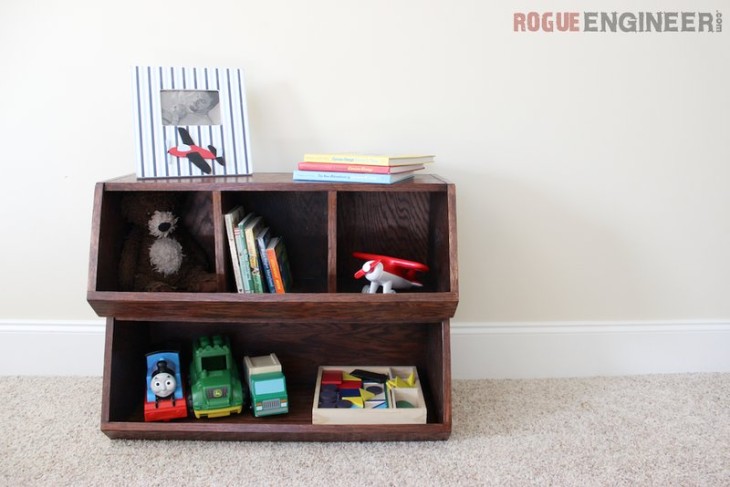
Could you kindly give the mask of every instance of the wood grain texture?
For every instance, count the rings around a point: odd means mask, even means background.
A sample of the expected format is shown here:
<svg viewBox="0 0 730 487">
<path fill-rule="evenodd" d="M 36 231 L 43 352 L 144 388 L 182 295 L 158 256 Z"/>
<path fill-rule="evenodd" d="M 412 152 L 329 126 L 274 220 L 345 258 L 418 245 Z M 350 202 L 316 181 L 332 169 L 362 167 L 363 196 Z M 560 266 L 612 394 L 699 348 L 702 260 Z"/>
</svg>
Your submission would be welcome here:
<svg viewBox="0 0 730 487">
<path fill-rule="evenodd" d="M 247 440 L 279 439 L 284 440 L 382 440 L 447 439 L 451 427 L 450 404 L 444 406 L 443 401 L 450 400 L 450 377 L 444 377 L 448 350 L 440 342 L 448 331 L 448 322 L 367 324 L 355 323 L 319 323 L 297 324 L 286 323 L 226 324 L 214 323 L 144 322 L 110 319 L 108 326 L 107 348 L 103 397 L 102 430 L 111 437 L 136 438 L 240 439 Z M 142 399 L 144 391 L 144 357 L 147 352 L 172 347 L 180 350 L 184 377 L 188 372 L 192 342 L 197 336 L 221 332 L 229 337 L 238 363 L 244 355 L 259 355 L 275 351 L 283 366 L 290 395 L 290 414 L 256 419 L 249 413 L 208 420 L 187 419 L 163 424 L 143 422 Z M 354 425 L 328 427 L 310 424 L 317 370 L 320 365 L 354 364 L 364 365 L 414 365 L 418 368 L 429 414 L 426 425 L 392 425 L 388 428 Z"/>
<path fill-rule="evenodd" d="M 168 180 L 138 180 L 131 175 L 96 185 L 94 200 L 87 300 L 98 314 L 107 318 L 101 428 L 111 438 L 327 441 L 399 440 L 444 440 L 451 432 L 451 367 L 449 318 L 453 316 L 459 301 L 456 235 L 455 187 L 436 175 L 417 175 L 413 180 L 391 185 L 293 182 L 287 172 L 235 177 Z M 144 423 L 142 416 L 146 352 L 173 343 L 182 351 L 186 368 L 193 338 L 215 332 L 230 336 L 237 357 L 276 352 L 284 366 L 290 390 L 290 414 L 259 419 L 247 414 L 211 420 L 190 419 L 166 423 Z M 184 222 L 203 246 L 218 277 L 218 293 L 162 293 L 120 292 L 117 283 L 117 267 L 127 226 L 120 214 L 121 195 L 141 191 L 176 191 L 185 195 Z M 311 425 L 311 411 L 317 366 L 336 365 L 416 365 L 421 379 L 428 410 L 426 425 Z M 275 235 L 281 235 L 287 244 L 294 280 L 292 292 L 285 294 L 236 294 L 223 215 L 237 205 L 263 216 Z M 354 251 L 385 254 L 426 263 L 430 268 L 422 288 L 395 294 L 360 294 L 363 283 L 353 278 L 363 262 L 351 256 Z"/>
</svg>

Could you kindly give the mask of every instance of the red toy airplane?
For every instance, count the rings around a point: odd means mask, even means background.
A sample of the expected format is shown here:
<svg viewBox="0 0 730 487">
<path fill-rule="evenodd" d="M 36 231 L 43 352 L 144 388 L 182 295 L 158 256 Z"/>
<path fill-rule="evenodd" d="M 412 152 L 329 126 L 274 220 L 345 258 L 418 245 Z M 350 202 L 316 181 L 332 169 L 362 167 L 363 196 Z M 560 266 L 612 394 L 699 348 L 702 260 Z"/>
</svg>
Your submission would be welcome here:
<svg viewBox="0 0 730 487">
<path fill-rule="evenodd" d="M 184 145 L 170 148 L 167 152 L 174 157 L 187 158 L 201 170 L 204 174 L 210 174 L 212 170 L 210 165 L 205 160 L 215 160 L 220 164 L 225 166 L 225 161 L 223 157 L 217 157 L 217 152 L 215 146 L 209 145 L 207 150 L 196 145 L 187 130 L 182 127 L 178 127 L 178 131 Z"/>
<path fill-rule="evenodd" d="M 428 271 L 429 267 L 422 263 L 376 254 L 354 252 L 352 256 L 368 261 L 353 276 L 358 279 L 364 277 L 370 281 L 369 285 L 364 286 L 362 293 L 376 293 L 379 287 L 383 287 L 383 293 L 395 293 L 394 289 L 406 289 L 413 286 L 422 287 L 422 283 L 415 280 L 419 275 Z"/>
</svg>

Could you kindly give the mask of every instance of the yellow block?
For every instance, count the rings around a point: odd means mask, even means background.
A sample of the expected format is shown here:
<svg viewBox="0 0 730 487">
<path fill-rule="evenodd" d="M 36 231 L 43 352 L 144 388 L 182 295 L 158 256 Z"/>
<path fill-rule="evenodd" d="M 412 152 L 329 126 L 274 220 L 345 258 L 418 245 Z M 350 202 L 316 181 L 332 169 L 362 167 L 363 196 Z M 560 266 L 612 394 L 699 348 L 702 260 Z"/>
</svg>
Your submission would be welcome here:
<svg viewBox="0 0 730 487">
<path fill-rule="evenodd" d="M 375 397 L 375 394 L 372 393 L 364 389 L 360 389 L 360 394 L 363 401 L 367 401 Z"/>
<path fill-rule="evenodd" d="M 349 401 L 353 403 L 356 407 L 360 408 L 364 408 L 364 402 L 362 398 L 354 397 L 346 397 L 342 399 L 344 399 Z"/>
<path fill-rule="evenodd" d="M 395 379 L 390 379 L 386 384 L 391 388 L 412 388 L 416 387 L 415 380 L 415 375 L 412 374 L 408 379 L 404 379 L 400 377 L 396 377 Z"/>
</svg>

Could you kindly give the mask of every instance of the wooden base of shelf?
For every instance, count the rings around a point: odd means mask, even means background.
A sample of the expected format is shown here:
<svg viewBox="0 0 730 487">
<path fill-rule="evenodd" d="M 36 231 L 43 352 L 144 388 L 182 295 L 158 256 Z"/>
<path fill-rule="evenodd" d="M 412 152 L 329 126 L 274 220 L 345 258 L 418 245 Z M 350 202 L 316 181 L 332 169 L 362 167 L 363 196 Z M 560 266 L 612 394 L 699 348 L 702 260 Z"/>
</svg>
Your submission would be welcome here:
<svg viewBox="0 0 730 487">
<path fill-rule="evenodd" d="M 357 441 L 433 441 L 448 440 L 452 426 L 441 424 L 411 425 L 375 425 L 363 426 L 351 425 L 333 426 L 329 425 L 281 424 L 262 423 L 256 424 L 233 423 L 213 424 L 197 424 L 183 423 L 173 427 L 158 423 L 149 423 L 141 424 L 112 422 L 103 424 L 101 429 L 111 439 L 182 440 L 225 441 L 315 441 L 327 442 L 332 441 L 342 442 Z"/>
</svg>

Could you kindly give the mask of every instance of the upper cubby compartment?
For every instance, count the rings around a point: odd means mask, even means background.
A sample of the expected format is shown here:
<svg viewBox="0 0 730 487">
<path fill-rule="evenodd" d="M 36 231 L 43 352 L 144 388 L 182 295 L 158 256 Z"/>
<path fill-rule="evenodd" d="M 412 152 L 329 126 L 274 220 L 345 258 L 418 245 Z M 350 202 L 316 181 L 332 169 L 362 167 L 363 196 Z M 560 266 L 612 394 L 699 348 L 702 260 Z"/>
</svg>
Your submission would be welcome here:
<svg viewBox="0 0 730 487">
<path fill-rule="evenodd" d="M 419 175 L 412 180 L 390 185 L 293 182 L 289 173 L 217 178 L 165 180 L 138 180 L 132 175 L 98 184 L 95 195 L 87 299 L 98 315 L 133 320 L 164 320 L 257 322 L 271 320 L 309 321 L 319 319 L 358 322 L 386 320 L 390 322 L 447 319 L 453 316 L 458 302 L 455 190 L 453 185 L 433 175 Z M 183 200 L 181 220 L 203 250 L 215 282 L 213 290 L 168 292 L 133 290 L 124 287 L 119 270 L 123 243 L 131 228 L 122 211 L 122 199 L 142 196 L 149 192 L 172 192 Z M 281 236 L 286 243 L 294 284 L 288 294 L 253 294 L 237 293 L 223 215 L 239 205 L 262 216 L 274 234 Z M 425 263 L 429 268 L 421 288 L 386 295 L 360 293 L 366 280 L 353 277 L 364 261 L 353 257 L 353 251 L 380 254 Z"/>
<path fill-rule="evenodd" d="M 269 228 L 271 237 L 279 237 L 285 242 L 292 274 L 294 275 L 292 293 L 323 293 L 328 291 L 328 193 L 324 191 L 273 191 L 257 190 L 251 191 L 233 190 L 221 192 L 221 205 L 223 215 L 238 206 L 242 206 L 246 215 L 251 213 L 262 217 L 262 225 Z M 225 290 L 231 292 L 237 292 L 232 272 L 227 272 L 228 277 Z M 233 269 L 227 240 L 224 244 L 225 253 L 225 269 Z"/>
<path fill-rule="evenodd" d="M 337 271 L 339 292 L 359 292 L 367 281 L 353 279 L 354 273 L 366 262 L 353 256 L 354 252 L 383 255 L 420 263 L 427 265 L 430 270 L 422 275 L 422 288 L 413 287 L 407 293 L 450 292 L 455 282 L 451 278 L 452 266 L 455 262 L 453 242 L 450 238 L 449 226 L 450 218 L 449 191 L 437 192 L 409 191 L 369 192 L 349 191 L 339 193 L 337 203 Z"/>
<path fill-rule="evenodd" d="M 216 282 L 215 263 L 215 233 L 211 193 L 207 191 L 105 191 L 102 184 L 97 189 L 93 227 L 90 278 L 89 287 L 98 291 L 113 292 L 144 291 L 145 285 L 139 274 L 134 273 L 134 261 L 137 255 L 151 254 L 150 246 L 157 240 L 151 232 L 150 225 L 155 224 L 158 237 L 164 235 L 158 228 L 170 228 L 170 234 L 185 245 L 184 253 L 199 266 L 200 272 L 209 274 L 214 282 L 204 290 L 217 291 L 219 287 Z M 170 283 L 170 291 L 176 284 Z"/>
</svg>

